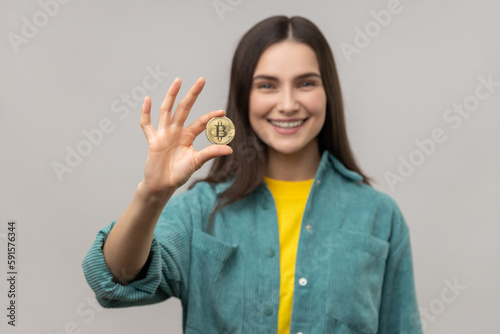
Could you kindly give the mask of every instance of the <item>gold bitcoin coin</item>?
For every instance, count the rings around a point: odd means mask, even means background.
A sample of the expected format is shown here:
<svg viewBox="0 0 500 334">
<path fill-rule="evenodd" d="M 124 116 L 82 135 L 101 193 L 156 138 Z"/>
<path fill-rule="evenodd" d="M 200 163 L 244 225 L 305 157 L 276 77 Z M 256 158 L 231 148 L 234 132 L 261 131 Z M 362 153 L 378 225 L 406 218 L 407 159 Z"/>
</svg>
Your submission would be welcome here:
<svg viewBox="0 0 500 334">
<path fill-rule="evenodd" d="M 230 143 L 234 137 L 235 133 L 234 125 L 230 119 L 224 116 L 222 117 L 214 117 L 209 120 L 206 126 L 206 130 L 205 132 L 208 139 L 212 144 L 222 145 L 226 145 Z"/>
</svg>

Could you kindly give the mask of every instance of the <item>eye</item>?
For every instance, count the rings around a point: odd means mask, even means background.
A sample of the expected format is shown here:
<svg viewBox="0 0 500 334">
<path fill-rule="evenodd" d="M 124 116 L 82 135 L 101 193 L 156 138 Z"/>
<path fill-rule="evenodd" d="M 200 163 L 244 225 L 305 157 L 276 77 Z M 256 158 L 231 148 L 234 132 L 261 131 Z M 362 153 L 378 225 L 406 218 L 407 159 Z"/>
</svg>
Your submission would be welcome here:
<svg viewBox="0 0 500 334">
<path fill-rule="evenodd" d="M 262 83 L 258 85 L 258 88 L 268 89 L 273 88 L 271 84 L 269 83 Z"/>
<path fill-rule="evenodd" d="M 306 87 L 315 86 L 315 82 L 311 81 L 306 81 L 302 82 L 300 86 L 302 87 Z"/>
</svg>

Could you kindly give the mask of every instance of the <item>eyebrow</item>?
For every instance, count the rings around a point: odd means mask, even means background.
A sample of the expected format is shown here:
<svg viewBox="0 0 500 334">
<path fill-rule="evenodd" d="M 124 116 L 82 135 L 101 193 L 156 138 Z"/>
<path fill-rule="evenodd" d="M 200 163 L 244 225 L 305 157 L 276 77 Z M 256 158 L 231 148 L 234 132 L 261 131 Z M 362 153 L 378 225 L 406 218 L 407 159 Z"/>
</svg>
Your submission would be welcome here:
<svg viewBox="0 0 500 334">
<path fill-rule="evenodd" d="M 321 75 L 317 74 L 319 73 L 312 72 L 308 72 L 295 77 L 296 81 L 298 79 L 303 79 L 309 77 L 317 77 L 320 79 L 321 79 Z M 278 81 L 278 78 L 274 77 L 275 76 L 263 75 L 258 75 L 253 78 L 253 80 L 260 79 L 262 79 L 274 81 Z"/>
</svg>

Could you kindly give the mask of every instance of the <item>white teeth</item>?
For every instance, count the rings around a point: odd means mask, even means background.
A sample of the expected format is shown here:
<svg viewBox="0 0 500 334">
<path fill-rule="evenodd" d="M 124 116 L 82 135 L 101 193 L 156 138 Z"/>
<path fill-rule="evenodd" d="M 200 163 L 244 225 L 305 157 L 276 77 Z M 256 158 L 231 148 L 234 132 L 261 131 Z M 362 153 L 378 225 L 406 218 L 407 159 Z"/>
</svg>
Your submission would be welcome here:
<svg viewBox="0 0 500 334">
<path fill-rule="evenodd" d="M 305 121 L 303 120 L 290 122 L 286 121 L 276 121 L 272 120 L 269 122 L 274 125 L 279 127 L 286 128 L 291 128 L 296 127 L 300 125 Z"/>
</svg>

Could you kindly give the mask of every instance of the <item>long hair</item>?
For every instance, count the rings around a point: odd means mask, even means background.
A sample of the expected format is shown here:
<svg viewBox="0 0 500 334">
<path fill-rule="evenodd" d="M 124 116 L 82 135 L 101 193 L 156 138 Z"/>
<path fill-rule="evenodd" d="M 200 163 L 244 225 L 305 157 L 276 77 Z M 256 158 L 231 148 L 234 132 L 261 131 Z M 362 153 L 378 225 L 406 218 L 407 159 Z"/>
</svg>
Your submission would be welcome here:
<svg viewBox="0 0 500 334">
<path fill-rule="evenodd" d="M 249 119 L 249 98 L 255 69 L 261 55 L 271 45 L 287 40 L 291 40 L 305 44 L 312 48 L 316 54 L 327 99 L 325 122 L 317 138 L 320 154 L 327 150 L 348 168 L 359 173 L 363 178 L 362 182 L 370 185 L 370 179 L 362 173 L 355 160 L 348 141 L 345 123 L 343 102 L 340 84 L 332 52 L 327 41 L 319 29 L 312 22 L 305 18 L 297 16 L 289 18 L 285 16 L 273 16 L 258 23 L 243 35 L 235 51 L 232 63 L 229 94 L 226 109 L 226 114 L 233 122 L 237 133 L 230 145 L 233 149 L 233 154 L 215 158 L 207 176 L 203 179 L 194 181 L 189 188 L 191 188 L 198 182 L 218 183 L 233 179 L 231 185 L 218 196 L 218 201 L 211 214 L 208 229 L 210 230 L 215 212 L 220 209 L 250 194 L 262 182 L 267 162 L 267 147 L 258 137 L 251 127 Z"/>
</svg>

